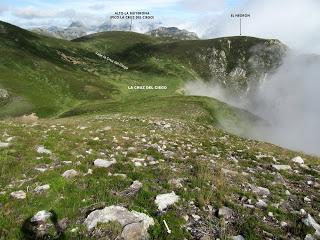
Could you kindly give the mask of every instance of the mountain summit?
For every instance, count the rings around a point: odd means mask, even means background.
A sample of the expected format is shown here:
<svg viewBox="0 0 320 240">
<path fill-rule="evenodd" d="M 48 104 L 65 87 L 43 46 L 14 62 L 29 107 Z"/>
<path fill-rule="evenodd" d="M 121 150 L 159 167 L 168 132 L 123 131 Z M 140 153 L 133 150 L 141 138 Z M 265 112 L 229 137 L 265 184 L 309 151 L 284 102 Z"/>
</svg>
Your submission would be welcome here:
<svg viewBox="0 0 320 240">
<path fill-rule="evenodd" d="M 150 31 L 145 34 L 147 34 L 156 37 L 168 38 L 176 40 L 195 40 L 199 39 L 199 38 L 196 33 L 187 31 L 188 30 L 181 30 L 176 27 L 160 27 L 158 28 Z"/>
</svg>

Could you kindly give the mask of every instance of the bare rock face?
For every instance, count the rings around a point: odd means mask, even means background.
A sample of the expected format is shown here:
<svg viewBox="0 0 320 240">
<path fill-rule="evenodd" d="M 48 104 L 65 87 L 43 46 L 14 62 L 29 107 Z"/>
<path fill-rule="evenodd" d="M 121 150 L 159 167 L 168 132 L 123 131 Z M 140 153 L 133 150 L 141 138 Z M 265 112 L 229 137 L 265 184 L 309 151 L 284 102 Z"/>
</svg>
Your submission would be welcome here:
<svg viewBox="0 0 320 240">
<path fill-rule="evenodd" d="M 90 213 L 85 220 L 84 223 L 89 231 L 92 231 L 97 225 L 98 223 L 119 222 L 123 228 L 121 236 L 124 240 L 135 240 L 148 239 L 148 228 L 154 224 L 154 220 L 146 214 L 134 211 L 130 211 L 123 207 L 119 206 L 110 206 L 100 210 L 96 210 Z"/>
<path fill-rule="evenodd" d="M 175 27 L 160 27 L 156 29 L 148 32 L 146 34 L 151 36 L 156 37 L 170 38 L 176 40 L 195 40 L 199 39 L 199 38 L 196 33 L 187 31 L 188 30 L 181 30 Z"/>
</svg>

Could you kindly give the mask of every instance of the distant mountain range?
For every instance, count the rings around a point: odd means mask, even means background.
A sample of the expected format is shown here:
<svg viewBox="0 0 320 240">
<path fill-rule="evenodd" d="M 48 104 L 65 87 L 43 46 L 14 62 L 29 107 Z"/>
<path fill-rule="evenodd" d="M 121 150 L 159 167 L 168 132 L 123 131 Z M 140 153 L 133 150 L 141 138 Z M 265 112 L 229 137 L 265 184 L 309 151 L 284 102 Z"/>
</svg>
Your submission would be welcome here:
<svg viewBox="0 0 320 240">
<path fill-rule="evenodd" d="M 94 33 L 109 31 L 129 31 L 144 32 L 148 35 L 176 40 L 194 40 L 199 39 L 196 33 L 190 32 L 186 30 L 182 30 L 175 27 L 159 27 L 161 23 L 143 23 L 134 25 L 132 25 L 128 22 L 119 22 L 115 24 L 110 21 L 105 22 L 100 25 L 90 27 L 85 25 L 81 21 L 72 22 L 72 23 L 66 28 L 54 26 L 33 28 L 29 30 L 42 35 L 58 38 L 61 39 L 71 40 L 85 36 Z"/>
<path fill-rule="evenodd" d="M 152 30 L 146 33 L 146 34 L 150 35 L 154 37 L 160 37 L 173 39 L 180 40 L 198 40 L 199 38 L 196 33 L 187 31 L 188 30 L 181 30 L 175 27 L 159 27 L 159 28 Z"/>
</svg>

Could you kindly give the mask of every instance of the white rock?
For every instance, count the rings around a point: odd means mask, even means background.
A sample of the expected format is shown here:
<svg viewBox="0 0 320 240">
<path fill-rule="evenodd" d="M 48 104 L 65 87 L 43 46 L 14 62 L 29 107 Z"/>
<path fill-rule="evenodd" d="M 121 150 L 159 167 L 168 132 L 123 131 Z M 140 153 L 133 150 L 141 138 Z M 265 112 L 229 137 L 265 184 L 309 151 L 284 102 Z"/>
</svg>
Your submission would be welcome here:
<svg viewBox="0 0 320 240">
<path fill-rule="evenodd" d="M 285 222 L 283 220 L 280 224 L 281 227 L 287 227 L 289 225 Z"/>
<path fill-rule="evenodd" d="M 0 148 L 6 148 L 10 146 L 10 143 L 2 142 L 0 142 Z"/>
<path fill-rule="evenodd" d="M 38 146 L 37 151 L 37 153 L 42 154 L 46 154 L 50 155 L 53 153 L 51 151 L 47 149 L 43 146 Z"/>
<path fill-rule="evenodd" d="M 260 198 L 256 204 L 258 206 L 256 207 L 263 208 L 267 207 L 267 203 L 264 201 L 262 200 Z"/>
<path fill-rule="evenodd" d="M 279 171 L 284 170 L 291 170 L 291 166 L 287 165 L 272 165 L 273 168 Z"/>
<path fill-rule="evenodd" d="M 314 182 L 310 180 L 306 182 L 308 183 L 307 184 L 310 186 L 314 184 Z"/>
<path fill-rule="evenodd" d="M 261 196 L 266 196 L 270 195 L 270 190 L 267 188 L 261 187 L 257 187 L 252 185 L 250 186 L 253 192 Z"/>
<path fill-rule="evenodd" d="M 140 162 L 134 162 L 134 166 L 137 167 L 141 167 L 142 165 L 142 163 Z"/>
<path fill-rule="evenodd" d="M 224 207 L 219 208 L 218 212 L 218 216 L 220 217 L 224 217 L 225 219 L 229 219 L 234 215 L 234 211 L 231 209 L 227 207 L 223 206 Z"/>
<path fill-rule="evenodd" d="M 111 175 L 113 176 L 125 178 L 127 178 L 127 175 L 125 174 L 115 173 Z"/>
<path fill-rule="evenodd" d="M 300 214 L 301 216 L 305 216 L 307 214 L 305 210 L 304 209 L 300 209 Z"/>
<path fill-rule="evenodd" d="M 40 172 L 44 172 L 48 170 L 47 168 L 41 167 L 37 167 L 34 169 Z"/>
<path fill-rule="evenodd" d="M 302 164 L 304 164 L 304 160 L 299 156 L 296 157 L 291 160 L 291 161 L 295 163 Z"/>
<path fill-rule="evenodd" d="M 178 179 L 173 179 L 169 180 L 169 182 L 168 183 L 173 185 L 178 188 L 182 188 L 184 186 L 182 185 L 183 179 L 181 178 L 176 178 Z"/>
<path fill-rule="evenodd" d="M 193 214 L 192 215 L 192 216 L 195 221 L 199 221 L 201 218 L 199 215 Z"/>
<path fill-rule="evenodd" d="M 177 202 L 179 201 L 180 197 L 177 195 L 176 195 L 174 191 L 173 192 L 164 194 L 157 195 L 155 201 L 155 202 L 157 205 L 159 210 L 161 211 L 165 210 L 168 206 L 172 205 Z"/>
<path fill-rule="evenodd" d="M 111 166 L 112 164 L 116 163 L 116 160 L 114 159 L 110 161 L 109 160 L 101 159 L 97 159 L 94 161 L 94 165 L 97 167 L 100 167 L 107 168 Z"/>
<path fill-rule="evenodd" d="M 9 137 L 4 141 L 8 142 L 11 142 L 15 137 Z"/>
<path fill-rule="evenodd" d="M 31 218 L 30 222 L 31 221 L 32 222 L 46 222 L 52 215 L 52 213 L 45 210 L 43 210 L 38 212 Z"/>
<path fill-rule="evenodd" d="M 74 233 L 78 232 L 79 228 L 77 227 L 73 228 L 69 231 L 73 233 Z"/>
<path fill-rule="evenodd" d="M 20 190 L 18 191 L 13 192 L 9 195 L 12 195 L 10 196 L 16 199 L 25 199 L 26 197 L 26 193 L 24 191 Z"/>
<path fill-rule="evenodd" d="M 308 203 L 311 202 L 311 199 L 306 196 L 305 198 L 304 196 L 304 201 Z"/>
<path fill-rule="evenodd" d="M 72 163 L 72 161 L 62 161 L 63 164 L 67 165 L 71 165 Z"/>
<path fill-rule="evenodd" d="M 103 128 L 104 131 L 108 131 L 112 129 L 111 126 L 105 126 L 107 127 Z"/>
<path fill-rule="evenodd" d="M 314 240 L 314 238 L 311 234 L 307 234 L 304 239 L 305 240 Z"/>
<path fill-rule="evenodd" d="M 88 169 L 87 173 L 84 175 L 92 175 L 93 174 L 93 170 L 92 169 Z"/>
<path fill-rule="evenodd" d="M 239 235 L 231 237 L 232 240 L 245 240 L 245 239 L 242 235 Z"/>
<path fill-rule="evenodd" d="M 316 232 L 317 233 L 315 234 L 320 236 L 320 225 L 314 220 L 310 214 L 309 213 L 305 219 L 303 219 L 303 223 L 308 226 L 310 226 L 314 228 Z"/>
<path fill-rule="evenodd" d="M 50 189 L 50 185 L 48 184 L 40 186 L 39 186 L 34 189 L 35 192 L 38 193 L 42 193 Z"/>
<path fill-rule="evenodd" d="M 148 228 L 154 224 L 154 220 L 146 214 L 134 211 L 129 211 L 125 208 L 120 206 L 110 206 L 100 210 L 96 210 L 90 213 L 85 220 L 84 223 L 88 229 L 88 230 L 92 230 L 99 223 L 107 223 L 111 221 L 115 221 L 119 223 L 124 227 L 120 236 L 126 240 L 148 239 Z"/>
<path fill-rule="evenodd" d="M 70 170 L 68 170 L 63 173 L 62 176 L 66 178 L 72 178 L 78 176 L 79 174 L 76 170 L 72 169 Z"/>
</svg>

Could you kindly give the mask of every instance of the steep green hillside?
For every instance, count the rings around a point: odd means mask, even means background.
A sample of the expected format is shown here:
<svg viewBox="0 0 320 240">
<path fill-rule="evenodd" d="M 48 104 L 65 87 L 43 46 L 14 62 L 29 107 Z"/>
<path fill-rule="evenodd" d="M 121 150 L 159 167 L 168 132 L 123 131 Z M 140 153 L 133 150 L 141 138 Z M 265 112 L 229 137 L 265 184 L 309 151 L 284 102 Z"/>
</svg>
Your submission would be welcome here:
<svg viewBox="0 0 320 240">
<path fill-rule="evenodd" d="M 186 80 L 197 78 L 209 79 L 213 78 L 229 89 L 236 91 L 244 91 L 251 78 L 257 79 L 278 65 L 284 48 L 279 42 L 272 40 L 267 40 L 245 37 L 233 37 L 220 39 L 191 41 L 161 42 L 161 39 L 130 32 L 112 32 L 100 33 L 80 38 L 72 42 L 41 36 L 2 22 L 0 34 L 1 46 L 0 85 L 11 94 L 10 100 L 0 111 L 0 116 L 19 115 L 33 111 L 40 116 L 55 116 L 83 103 L 86 105 L 97 100 L 108 102 L 117 100 L 128 101 L 135 99 L 159 96 L 170 96 L 178 94 Z M 168 86 L 165 91 L 128 91 L 128 87 L 136 85 L 157 86 Z M 129 68 L 126 70 L 115 64 L 96 55 L 96 52 L 122 64 Z M 261 65 L 253 68 L 251 61 L 256 58 Z"/>
<path fill-rule="evenodd" d="M 125 32 L 109 32 L 87 36 L 71 42 L 37 35 L 3 22 L 0 22 L 0 170 L 0 239 L 125 239 L 178 239 L 311 239 L 319 233 L 319 196 L 320 177 L 319 158 L 283 149 L 273 145 L 243 138 L 230 134 L 246 135 L 246 131 L 256 122 L 264 124 L 262 120 L 248 112 L 228 105 L 212 98 L 183 95 L 183 87 L 187 81 L 200 78 L 204 80 L 213 79 L 234 93 L 245 91 L 247 86 L 278 66 L 286 49 L 279 41 L 242 37 L 235 37 L 207 40 L 170 42 L 135 33 Z M 134 86 L 165 86 L 165 89 L 139 90 Z M 20 116 L 34 112 L 40 117 L 40 121 L 36 116 Z"/>
</svg>

